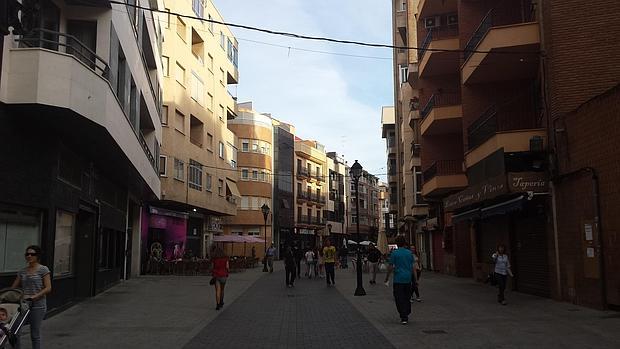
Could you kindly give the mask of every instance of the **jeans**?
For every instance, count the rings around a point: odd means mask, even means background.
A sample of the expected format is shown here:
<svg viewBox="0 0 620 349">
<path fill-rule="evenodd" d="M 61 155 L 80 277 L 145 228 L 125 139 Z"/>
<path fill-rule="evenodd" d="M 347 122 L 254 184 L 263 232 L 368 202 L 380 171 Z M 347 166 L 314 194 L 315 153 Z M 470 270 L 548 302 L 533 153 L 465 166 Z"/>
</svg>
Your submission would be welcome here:
<svg viewBox="0 0 620 349">
<path fill-rule="evenodd" d="M 325 268 L 327 284 L 335 284 L 335 263 L 331 262 L 332 263 L 325 263 Z M 331 279 L 331 283 L 330 281 Z"/>
<path fill-rule="evenodd" d="M 377 282 L 376 281 L 376 276 L 378 268 L 378 262 L 370 262 L 370 270 L 371 276 L 370 281 L 373 283 Z"/>
<path fill-rule="evenodd" d="M 30 334 L 32 346 L 32 349 L 41 349 L 41 335 L 40 331 L 43 320 L 46 314 L 47 309 L 45 304 L 42 305 L 35 305 L 30 309 L 30 313 L 27 321 L 30 325 Z M 15 347 L 17 349 L 21 348 L 19 335 L 17 337 L 17 341 Z"/>
<path fill-rule="evenodd" d="M 290 265 L 292 266 L 285 266 L 286 278 L 286 284 L 289 285 L 293 285 L 296 278 L 296 266 L 294 265 Z"/>
<path fill-rule="evenodd" d="M 393 293 L 397 309 L 400 316 L 401 320 L 407 320 L 411 312 L 411 305 L 410 301 L 411 291 L 411 283 L 393 283 Z"/>
<path fill-rule="evenodd" d="M 296 259 L 295 264 L 296 262 L 296 276 L 297 278 L 301 278 L 301 261 L 300 259 Z"/>
<path fill-rule="evenodd" d="M 500 303 L 504 301 L 505 299 L 504 293 L 506 288 L 507 279 L 507 275 L 499 274 L 500 273 L 495 273 L 495 277 L 497 281 L 498 287 L 498 294 L 497 299 Z"/>
<path fill-rule="evenodd" d="M 272 256 L 267 256 L 267 263 L 269 268 L 269 272 L 272 273 L 273 271 L 273 263 L 274 257 Z"/>
</svg>

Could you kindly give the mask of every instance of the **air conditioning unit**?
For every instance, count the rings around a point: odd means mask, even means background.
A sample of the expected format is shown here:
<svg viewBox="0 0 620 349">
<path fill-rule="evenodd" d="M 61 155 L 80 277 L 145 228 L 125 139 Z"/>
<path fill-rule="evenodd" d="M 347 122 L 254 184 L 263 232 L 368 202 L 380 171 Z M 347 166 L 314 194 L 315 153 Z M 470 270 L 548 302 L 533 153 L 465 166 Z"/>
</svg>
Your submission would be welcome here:
<svg viewBox="0 0 620 349">
<path fill-rule="evenodd" d="M 441 24 L 441 18 L 440 16 L 436 16 L 434 17 L 428 17 L 424 20 L 425 26 L 427 29 L 439 27 Z"/>
<path fill-rule="evenodd" d="M 457 25 L 458 23 L 458 15 L 456 14 L 451 14 L 447 16 L 447 25 Z"/>
</svg>

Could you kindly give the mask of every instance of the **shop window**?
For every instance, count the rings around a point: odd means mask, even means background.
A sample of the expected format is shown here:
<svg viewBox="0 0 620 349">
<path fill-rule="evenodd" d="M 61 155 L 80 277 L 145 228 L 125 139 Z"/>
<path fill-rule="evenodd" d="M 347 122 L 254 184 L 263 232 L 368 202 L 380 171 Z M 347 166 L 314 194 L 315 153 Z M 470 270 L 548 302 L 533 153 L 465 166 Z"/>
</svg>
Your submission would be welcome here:
<svg viewBox="0 0 620 349">
<path fill-rule="evenodd" d="M 75 214 L 59 210 L 58 209 L 56 216 L 55 244 L 54 251 L 54 276 L 69 276 L 73 274 L 74 255 L 75 223 Z"/>
<path fill-rule="evenodd" d="M 16 272 L 24 267 L 24 252 L 28 245 L 40 245 L 40 217 L 38 214 L 21 212 L 17 213 L 11 208 L 0 214 L 0 273 L 12 272 Z"/>
</svg>

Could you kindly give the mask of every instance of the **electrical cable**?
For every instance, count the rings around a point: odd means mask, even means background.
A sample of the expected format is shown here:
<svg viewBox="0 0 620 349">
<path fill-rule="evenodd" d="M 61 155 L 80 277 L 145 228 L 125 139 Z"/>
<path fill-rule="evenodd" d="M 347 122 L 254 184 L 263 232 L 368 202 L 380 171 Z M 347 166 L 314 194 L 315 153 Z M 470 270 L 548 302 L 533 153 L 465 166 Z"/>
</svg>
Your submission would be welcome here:
<svg viewBox="0 0 620 349">
<path fill-rule="evenodd" d="M 272 35 L 276 35 L 299 39 L 353 45 L 377 48 L 386 48 L 408 50 L 418 50 L 432 52 L 474 53 L 495 54 L 531 54 L 540 55 L 541 51 L 487 51 L 473 50 L 451 49 L 425 48 L 406 46 L 401 46 L 386 44 L 374 43 L 350 40 L 337 39 L 326 37 L 321 37 L 267 29 L 255 27 L 247 25 L 225 22 L 212 19 L 207 19 L 196 16 L 146 7 L 140 6 L 136 4 L 129 4 L 123 1 L 109 0 L 108 3 L 116 4 L 159 13 L 172 14 L 184 18 L 197 20 L 203 22 L 213 23 L 230 27 L 260 32 Z"/>
</svg>

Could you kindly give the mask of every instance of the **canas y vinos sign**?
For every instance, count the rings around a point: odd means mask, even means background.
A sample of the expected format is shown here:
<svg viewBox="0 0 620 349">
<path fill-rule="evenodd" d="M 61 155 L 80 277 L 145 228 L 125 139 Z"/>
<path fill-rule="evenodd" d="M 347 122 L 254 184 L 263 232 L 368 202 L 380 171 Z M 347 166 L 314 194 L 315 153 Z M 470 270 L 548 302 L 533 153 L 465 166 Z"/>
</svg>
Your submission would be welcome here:
<svg viewBox="0 0 620 349">
<path fill-rule="evenodd" d="M 508 192 L 506 180 L 506 176 L 500 176 L 491 178 L 485 182 L 475 185 L 470 186 L 466 189 L 458 193 L 452 195 L 444 199 L 444 206 L 445 210 L 450 211 L 499 196 Z"/>
</svg>

